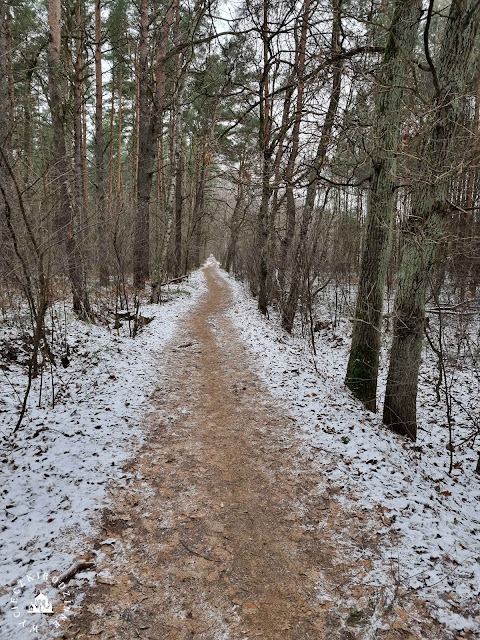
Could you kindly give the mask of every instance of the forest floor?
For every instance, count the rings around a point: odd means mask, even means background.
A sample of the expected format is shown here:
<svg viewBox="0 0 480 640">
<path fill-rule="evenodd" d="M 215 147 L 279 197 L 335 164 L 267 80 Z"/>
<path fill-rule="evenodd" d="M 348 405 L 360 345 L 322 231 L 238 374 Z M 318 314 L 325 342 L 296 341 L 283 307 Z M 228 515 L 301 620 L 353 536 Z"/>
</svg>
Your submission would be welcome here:
<svg viewBox="0 0 480 640">
<path fill-rule="evenodd" d="M 215 640 L 380 639 L 391 640 L 474 638 L 480 626 L 475 575 L 480 560 L 475 545 L 467 550 L 464 537 L 458 537 L 466 559 L 452 551 L 450 538 L 451 522 L 438 515 L 443 502 L 452 499 L 452 491 L 421 488 L 431 497 L 422 501 L 421 513 L 406 514 L 419 499 L 409 475 L 415 461 L 398 462 L 400 454 L 408 455 L 399 439 L 389 434 L 378 447 L 373 441 L 368 415 L 342 390 L 344 397 L 330 398 L 328 384 L 318 396 L 303 382 L 296 403 L 311 413 L 310 402 L 317 402 L 313 417 L 315 438 L 301 431 L 300 422 L 307 423 L 292 407 L 288 384 L 310 374 L 311 364 L 273 376 L 279 387 L 275 395 L 260 364 L 275 347 L 258 339 L 253 353 L 249 343 L 257 328 L 242 326 L 244 316 L 236 285 L 211 261 L 204 270 L 209 289 L 188 308 L 170 341 L 158 352 L 159 366 L 146 421 L 134 455 L 122 466 L 122 475 L 108 483 L 108 506 L 98 513 L 96 531 L 79 543 L 78 530 L 69 545 L 81 544 L 77 551 L 88 550 L 96 565 L 86 581 L 81 573 L 67 585 L 72 606 L 62 593 L 53 598 L 55 615 L 65 610 L 65 623 L 38 637 L 122 639 Z M 447 586 L 422 592 L 418 578 L 425 577 L 426 568 L 417 569 L 414 550 L 402 551 L 402 530 L 395 530 L 397 518 L 413 530 L 412 537 L 428 541 L 419 556 L 428 566 L 431 586 L 437 584 L 435 571 L 445 570 L 437 582 Z M 452 509 L 451 520 L 467 522 L 476 504 L 466 515 Z M 388 506 L 377 485 L 390 489 L 394 499 Z M 398 505 L 398 496 L 412 488 L 407 507 Z M 380 446 L 399 449 L 387 462 Z M 277 361 L 276 368 L 293 366 L 287 355 Z M 417 584 L 405 578 L 404 562 L 408 563 Z M 469 499 L 475 503 L 479 489 L 475 484 Z M 435 545 L 445 542 L 449 548 L 442 554 Z M 449 625 L 437 612 L 450 612 Z M 274 338 L 279 349 L 286 349 L 282 338 Z M 341 422 L 328 412 L 341 411 Z M 456 497 L 465 502 L 464 488 Z M 398 478 L 400 465 L 407 476 Z M 318 390 L 322 380 L 311 381 Z M 26 630 L 24 638 L 37 637 Z M 328 409 L 318 406 L 325 399 Z"/>
</svg>

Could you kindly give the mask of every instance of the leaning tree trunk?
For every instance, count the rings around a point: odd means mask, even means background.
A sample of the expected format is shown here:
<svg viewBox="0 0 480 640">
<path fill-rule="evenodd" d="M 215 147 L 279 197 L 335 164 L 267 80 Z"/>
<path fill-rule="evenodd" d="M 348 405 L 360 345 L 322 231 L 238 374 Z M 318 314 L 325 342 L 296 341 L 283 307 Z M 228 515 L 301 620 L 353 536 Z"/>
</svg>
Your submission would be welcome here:
<svg viewBox="0 0 480 640">
<path fill-rule="evenodd" d="M 421 0 L 397 0 L 385 49 L 382 71 L 379 78 L 372 136 L 374 147 L 372 151 L 373 163 L 373 173 L 370 187 L 366 226 L 366 235 L 363 250 L 351 347 L 345 383 L 370 411 L 376 411 L 376 396 L 381 338 L 381 322 L 386 278 L 390 253 L 392 220 L 396 204 L 396 164 L 400 141 L 400 130 L 402 122 L 402 96 L 417 38 L 421 7 Z"/>
<path fill-rule="evenodd" d="M 50 40 L 47 59 L 48 67 L 48 82 L 54 152 L 54 171 L 59 191 L 59 200 L 54 225 L 55 231 L 58 236 L 65 239 L 68 273 L 72 287 L 74 311 L 81 316 L 87 318 L 91 315 L 90 305 L 85 285 L 84 278 L 83 266 L 75 234 L 75 222 L 74 207 L 69 176 L 64 127 L 64 99 L 62 91 L 64 84 L 61 62 L 61 0 L 50 0 L 49 11 Z"/>
<path fill-rule="evenodd" d="M 455 156 L 457 129 L 460 128 L 467 85 L 470 79 L 475 60 L 474 52 L 477 39 L 480 16 L 480 3 L 476 0 L 453 0 L 441 43 L 436 71 L 431 61 L 427 45 L 426 52 L 427 60 L 431 66 L 436 95 L 435 108 L 431 109 L 420 152 L 421 170 L 412 194 L 412 209 L 404 235 L 401 264 L 399 271 L 394 313 L 394 333 L 390 358 L 383 417 L 385 424 L 397 433 L 408 436 L 415 441 L 417 432 L 416 403 L 418 379 L 425 322 L 425 294 L 438 243 L 441 236 L 446 217 L 448 185 L 459 159 Z M 431 2 L 427 23 L 426 43 L 428 44 L 428 26 L 432 8 Z"/>
</svg>

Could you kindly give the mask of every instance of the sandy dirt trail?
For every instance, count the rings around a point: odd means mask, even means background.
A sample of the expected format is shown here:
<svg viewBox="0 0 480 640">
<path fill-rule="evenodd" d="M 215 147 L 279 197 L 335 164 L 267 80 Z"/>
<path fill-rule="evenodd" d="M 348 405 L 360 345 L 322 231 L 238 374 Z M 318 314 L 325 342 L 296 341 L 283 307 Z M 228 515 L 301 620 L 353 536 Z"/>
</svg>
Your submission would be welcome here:
<svg viewBox="0 0 480 640">
<path fill-rule="evenodd" d="M 402 601 L 399 594 L 391 607 L 378 587 L 361 585 L 377 554 L 375 527 L 380 527 L 378 513 L 367 515 L 362 511 L 344 513 L 336 490 L 315 471 L 311 456 L 295 433 L 295 423 L 274 401 L 256 374 L 251 358 L 227 314 L 231 306 L 230 287 L 213 264 L 205 269 L 209 287 L 207 296 L 191 313 L 177 337 L 162 355 L 162 372 L 152 396 L 155 410 L 151 415 L 148 440 L 127 468 L 133 477 L 128 488 L 112 488 L 113 504 L 103 515 L 102 536 L 90 544 L 102 552 L 97 567 L 99 574 L 96 585 L 86 592 L 82 608 L 63 638 L 168 639 L 243 640 L 247 639 L 284 640 L 378 638 L 395 639 L 448 637 L 426 616 L 421 603 Z M 364 623 L 373 622 L 382 615 L 390 629 L 377 631 Z M 107 538 L 115 543 L 100 545 Z"/>
</svg>

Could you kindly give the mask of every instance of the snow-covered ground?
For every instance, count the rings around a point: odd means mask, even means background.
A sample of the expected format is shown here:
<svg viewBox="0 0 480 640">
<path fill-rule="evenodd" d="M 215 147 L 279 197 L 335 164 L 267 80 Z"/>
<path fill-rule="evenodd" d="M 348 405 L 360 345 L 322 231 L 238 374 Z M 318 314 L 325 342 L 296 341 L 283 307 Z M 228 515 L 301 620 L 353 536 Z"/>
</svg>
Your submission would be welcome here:
<svg viewBox="0 0 480 640">
<path fill-rule="evenodd" d="M 225 275 L 234 291 L 233 319 L 257 358 L 261 375 L 272 391 L 297 420 L 299 431 L 327 479 L 357 496 L 356 509 L 381 511 L 382 525 L 377 532 L 386 556 L 364 580 L 416 592 L 429 603 L 430 613 L 452 631 L 452 638 L 469 632 L 480 633 L 479 601 L 480 573 L 480 476 L 474 472 L 477 454 L 468 443 L 455 448 L 453 473 L 448 475 L 449 451 L 443 403 L 437 403 L 433 389 L 436 372 L 432 357 L 425 358 L 419 397 L 419 439 L 414 445 L 382 428 L 380 417 L 364 411 L 343 385 L 351 327 L 349 320 L 326 305 L 322 319 L 336 322 L 316 334 L 317 357 L 313 358 L 309 344 L 299 330 L 293 339 L 281 330 L 274 313 L 270 321 L 259 314 L 246 286 Z M 25 379 L 25 367 L 13 362 L 0 372 L 4 379 L 0 410 L 1 513 L 0 538 L 0 639 L 36 638 L 34 630 L 22 626 L 27 608 L 39 589 L 58 602 L 59 590 L 51 587 L 51 575 L 66 569 L 74 559 L 85 552 L 83 540 L 92 533 L 102 509 L 108 504 L 110 481 L 122 481 L 127 489 L 130 479 L 121 467 L 141 445 L 159 364 L 154 356 L 173 335 L 178 323 L 206 290 L 203 272 L 196 272 L 178 288 L 188 293 L 172 293 L 169 304 L 144 307 L 142 313 L 156 317 L 134 340 L 100 326 L 80 323 L 68 311 L 65 338 L 69 345 L 69 366 L 55 369 L 55 408 L 51 408 L 52 388 L 48 376 L 35 380 L 24 425 L 9 442 Z M 467 366 L 455 369 L 454 390 L 464 406 L 478 412 L 478 381 Z M 457 411 L 455 442 L 462 440 L 462 413 Z M 380 397 L 385 384 L 385 353 L 380 382 Z M 41 616 L 43 623 L 53 625 L 57 616 Z M 59 591 L 68 605 L 68 590 Z M 0 337 L 8 338 L 8 323 Z"/>
<path fill-rule="evenodd" d="M 375 583 L 415 591 L 428 602 L 430 614 L 452 631 L 452 638 L 468 633 L 480 633 L 480 475 L 474 472 L 478 454 L 470 446 L 455 446 L 453 472 L 449 475 L 448 432 L 443 404 L 436 401 L 434 390 L 435 366 L 431 353 L 423 365 L 419 395 L 419 438 L 414 444 L 382 427 L 380 416 L 365 411 L 343 384 L 348 356 L 351 322 L 345 318 L 330 318 L 328 305 L 323 308 L 324 320 L 335 320 L 334 325 L 315 334 L 317 357 L 313 357 L 308 338 L 291 337 L 281 330 L 275 312 L 269 320 L 259 314 L 246 286 L 225 275 L 233 288 L 235 303 L 230 315 L 257 357 L 261 375 L 271 390 L 296 417 L 299 429 L 328 479 L 352 492 L 365 510 L 381 511 L 384 525 L 377 532 L 385 554 L 383 566 L 391 566 L 391 576 L 377 568 L 365 579 Z M 478 409 L 478 381 L 467 368 L 454 374 L 456 388 L 465 405 Z M 384 353 L 380 384 L 380 397 L 384 391 L 386 355 Z"/>
<path fill-rule="evenodd" d="M 168 304 L 143 306 L 141 313 L 155 318 L 133 340 L 103 326 L 80 323 L 69 310 L 65 322 L 70 363 L 63 369 L 59 362 L 54 374 L 55 405 L 52 409 L 52 386 L 50 377 L 35 378 L 24 423 L 12 438 L 12 433 L 25 383 L 25 367 L 20 365 L 17 358 L 0 372 L 3 377 L 3 390 L 0 402 L 0 471 L 1 475 L 0 508 L 2 514 L 0 531 L 0 639 L 5 640 L 37 637 L 25 610 L 33 601 L 35 593 L 41 589 L 49 599 L 58 598 L 58 591 L 50 584 L 52 576 L 67 569 L 74 559 L 84 553 L 83 541 L 96 525 L 100 511 L 108 504 L 110 481 L 122 479 L 128 486 L 129 476 L 121 470 L 122 465 L 142 444 L 146 417 L 150 409 L 149 395 L 153 392 L 159 366 L 155 355 L 174 334 L 178 324 L 207 288 L 203 272 L 191 274 L 187 282 L 170 288 Z M 13 339 L 16 329 L 5 324 L 0 338 L 7 345 L 9 336 Z M 34 616 L 43 624 L 55 625 L 55 616 Z M 62 591 L 63 602 L 68 602 L 68 591 Z"/>
</svg>

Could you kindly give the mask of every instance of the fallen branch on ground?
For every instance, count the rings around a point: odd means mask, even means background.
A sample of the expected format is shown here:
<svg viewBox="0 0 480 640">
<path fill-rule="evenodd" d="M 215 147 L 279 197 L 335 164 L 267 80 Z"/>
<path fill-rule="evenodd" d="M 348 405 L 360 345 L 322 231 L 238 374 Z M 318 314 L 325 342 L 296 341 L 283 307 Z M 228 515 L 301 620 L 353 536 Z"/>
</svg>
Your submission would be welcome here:
<svg viewBox="0 0 480 640">
<path fill-rule="evenodd" d="M 66 582 L 79 572 L 92 567 L 96 564 L 92 559 L 80 558 L 72 564 L 69 568 L 59 575 L 52 578 L 52 585 L 57 586 Z"/>
</svg>

